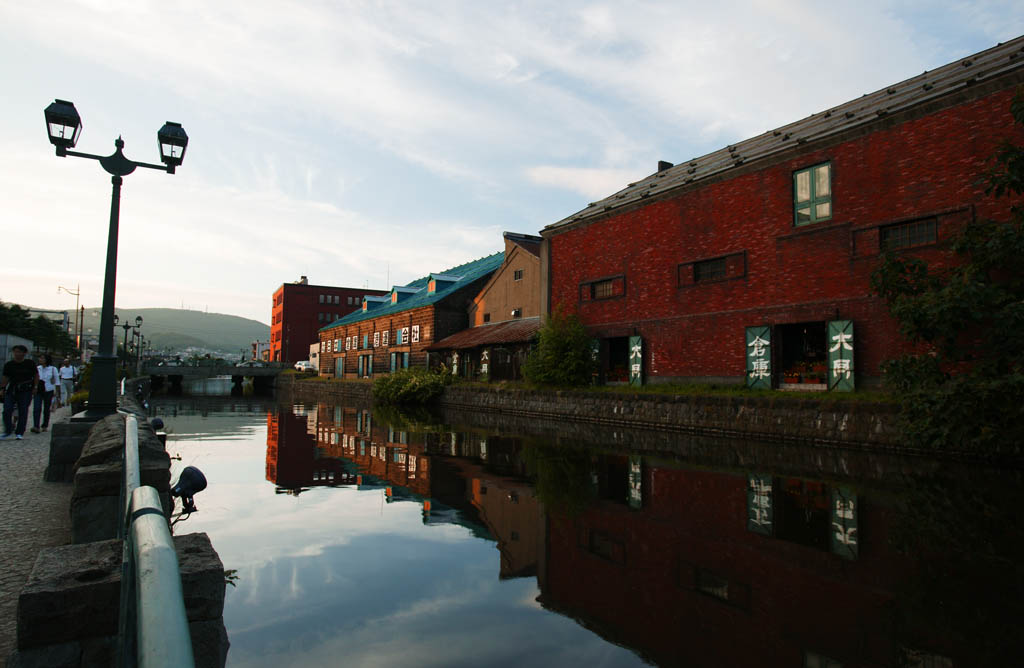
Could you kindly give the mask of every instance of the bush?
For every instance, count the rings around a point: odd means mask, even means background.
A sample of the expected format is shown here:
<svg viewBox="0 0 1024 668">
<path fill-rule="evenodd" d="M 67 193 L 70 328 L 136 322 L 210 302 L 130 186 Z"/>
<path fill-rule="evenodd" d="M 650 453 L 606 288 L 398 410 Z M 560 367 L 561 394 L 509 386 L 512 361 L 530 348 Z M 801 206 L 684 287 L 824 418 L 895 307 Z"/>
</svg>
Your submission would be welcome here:
<svg viewBox="0 0 1024 668">
<path fill-rule="evenodd" d="M 381 376 L 375 379 L 372 392 L 375 400 L 387 404 L 423 404 L 440 395 L 446 385 L 450 384 L 454 378 L 448 373 L 431 371 L 424 368 L 398 370 L 388 375 Z"/>
<path fill-rule="evenodd" d="M 530 354 L 523 368 L 524 377 L 530 382 L 541 385 L 567 387 L 587 385 L 592 382 L 594 366 L 594 362 L 591 355 L 591 339 L 576 314 L 567 314 L 559 307 L 550 316 L 540 330 L 538 344 Z"/>
</svg>

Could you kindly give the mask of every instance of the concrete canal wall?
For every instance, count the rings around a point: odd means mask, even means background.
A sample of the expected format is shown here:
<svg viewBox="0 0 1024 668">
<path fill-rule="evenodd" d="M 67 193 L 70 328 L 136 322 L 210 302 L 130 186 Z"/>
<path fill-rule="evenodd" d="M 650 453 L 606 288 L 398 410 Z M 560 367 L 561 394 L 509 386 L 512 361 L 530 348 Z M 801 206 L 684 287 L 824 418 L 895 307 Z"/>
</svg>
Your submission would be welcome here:
<svg viewBox="0 0 1024 668">
<path fill-rule="evenodd" d="M 695 396 L 574 391 L 529 390 L 473 385 L 455 385 L 446 388 L 439 402 L 443 408 L 467 411 L 483 411 L 499 415 L 540 418 L 619 427 L 648 428 L 689 433 L 762 440 L 852 446 L 899 446 L 899 434 L 896 424 L 898 408 L 889 404 L 781 395 L 777 397 Z M 338 397 L 370 402 L 372 383 L 366 381 L 333 381 L 307 380 L 292 374 L 278 376 L 278 389 L 304 399 Z"/>
</svg>

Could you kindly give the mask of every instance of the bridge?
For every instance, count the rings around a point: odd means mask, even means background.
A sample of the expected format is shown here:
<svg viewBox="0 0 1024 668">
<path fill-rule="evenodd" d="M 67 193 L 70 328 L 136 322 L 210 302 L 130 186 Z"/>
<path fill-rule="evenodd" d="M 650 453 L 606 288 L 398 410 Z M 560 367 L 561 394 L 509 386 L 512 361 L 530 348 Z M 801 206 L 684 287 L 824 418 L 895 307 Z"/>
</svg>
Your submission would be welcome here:
<svg viewBox="0 0 1024 668">
<path fill-rule="evenodd" d="M 240 366 L 224 364 L 169 365 L 147 364 L 143 365 L 142 372 L 152 378 L 154 388 L 158 388 L 166 382 L 173 387 L 180 387 L 183 381 L 201 380 L 218 377 L 231 377 L 234 384 L 241 385 L 246 378 L 251 379 L 255 388 L 261 390 L 272 386 L 277 375 L 291 367 L 282 363 L 267 363 L 266 366 Z"/>
<path fill-rule="evenodd" d="M 287 365 L 269 363 L 265 366 L 239 366 L 227 364 L 205 365 L 169 365 L 143 364 L 143 375 L 156 376 L 178 376 L 188 380 L 209 378 L 221 376 L 244 377 L 253 377 L 274 376 L 291 367 Z"/>
</svg>

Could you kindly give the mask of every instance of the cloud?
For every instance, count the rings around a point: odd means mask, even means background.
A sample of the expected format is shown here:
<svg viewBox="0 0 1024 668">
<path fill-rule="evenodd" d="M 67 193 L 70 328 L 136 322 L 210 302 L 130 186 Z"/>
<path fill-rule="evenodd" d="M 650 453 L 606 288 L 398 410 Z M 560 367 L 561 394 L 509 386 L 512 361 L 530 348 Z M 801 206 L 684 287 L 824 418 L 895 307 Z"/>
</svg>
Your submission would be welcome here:
<svg viewBox="0 0 1024 668">
<path fill-rule="evenodd" d="M 539 185 L 562 188 L 580 193 L 591 198 L 603 198 L 626 187 L 630 181 L 634 181 L 654 171 L 612 169 L 578 168 L 547 166 L 537 166 L 526 169 L 526 174 L 530 181 Z"/>
</svg>

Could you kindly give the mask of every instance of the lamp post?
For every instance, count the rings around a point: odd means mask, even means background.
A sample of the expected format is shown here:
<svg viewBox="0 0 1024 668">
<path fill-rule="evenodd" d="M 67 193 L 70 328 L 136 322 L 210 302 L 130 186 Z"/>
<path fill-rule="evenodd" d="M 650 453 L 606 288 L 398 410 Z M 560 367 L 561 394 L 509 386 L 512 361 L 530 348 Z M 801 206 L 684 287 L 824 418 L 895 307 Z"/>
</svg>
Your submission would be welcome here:
<svg viewBox="0 0 1024 668">
<path fill-rule="evenodd" d="M 126 370 L 129 357 L 128 352 L 128 334 L 129 330 L 133 330 L 132 336 L 134 337 L 137 331 L 141 326 L 143 322 L 142 316 L 137 316 L 135 319 L 135 324 L 128 322 L 119 325 L 119 318 L 115 313 L 113 320 L 115 326 L 118 326 L 124 329 L 124 344 L 123 342 L 124 357 L 122 363 L 122 368 Z"/>
<path fill-rule="evenodd" d="M 81 119 L 72 102 L 57 99 L 43 110 L 49 139 L 58 157 L 73 156 L 97 160 L 112 177 L 112 189 L 100 331 L 99 353 L 93 358 L 93 369 L 90 388 L 89 409 L 83 419 L 98 419 L 117 410 L 116 384 L 116 352 L 113 338 L 117 251 L 120 193 L 123 177 L 134 172 L 137 167 L 161 170 L 173 175 L 176 167 L 182 164 L 188 141 L 187 135 L 180 124 L 168 121 L 157 133 L 162 165 L 132 161 L 125 157 L 122 151 L 125 142 L 119 137 L 114 141 L 116 151 L 107 157 L 73 151 L 82 130 Z"/>
<path fill-rule="evenodd" d="M 75 320 L 75 344 L 78 348 L 81 335 L 78 318 L 79 308 L 80 284 L 76 286 L 76 290 L 73 291 L 63 286 L 58 286 L 57 290 L 58 294 L 62 291 L 67 293 L 76 297 Z"/>
</svg>

